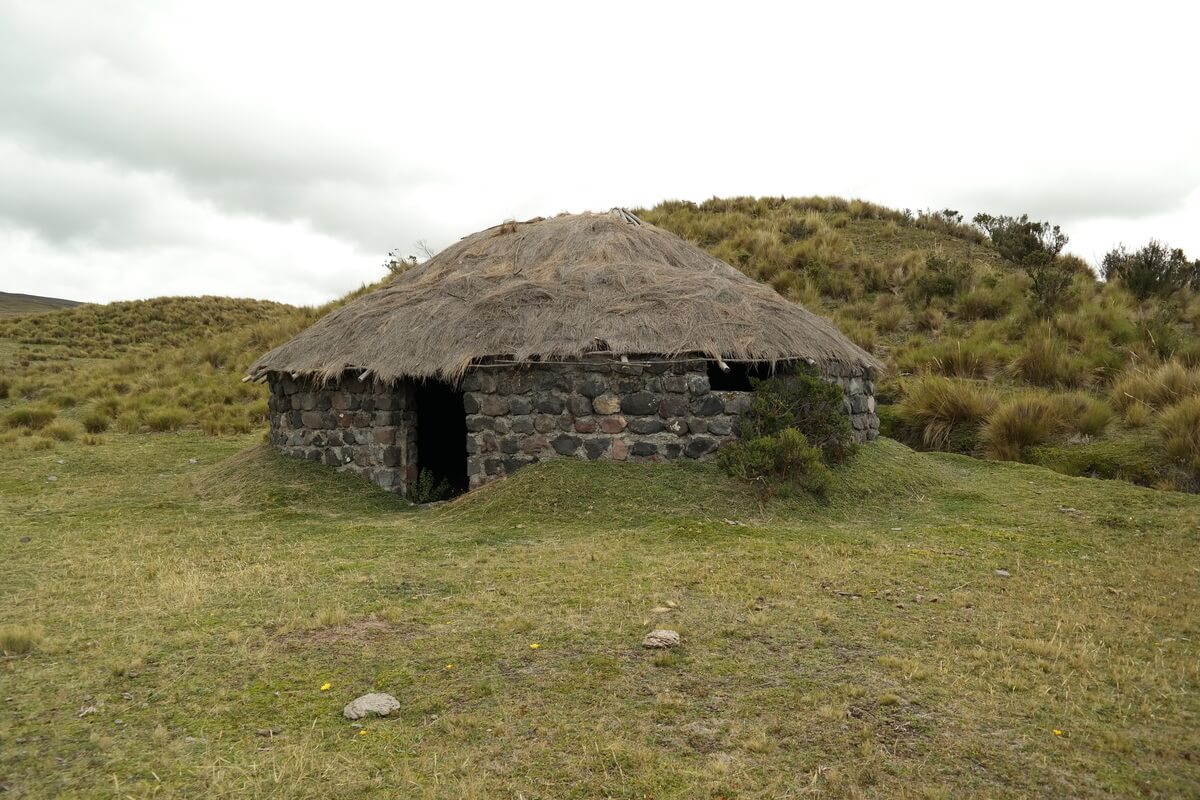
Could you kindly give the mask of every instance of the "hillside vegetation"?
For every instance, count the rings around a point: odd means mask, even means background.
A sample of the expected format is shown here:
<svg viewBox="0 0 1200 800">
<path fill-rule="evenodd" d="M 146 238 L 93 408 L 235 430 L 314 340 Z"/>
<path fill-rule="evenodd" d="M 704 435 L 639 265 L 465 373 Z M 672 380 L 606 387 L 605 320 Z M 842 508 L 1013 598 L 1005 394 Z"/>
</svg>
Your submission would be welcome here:
<svg viewBox="0 0 1200 800">
<path fill-rule="evenodd" d="M 1122 479 L 1163 489 L 1200 489 L 1200 293 L 1187 280 L 1191 262 L 1165 248 L 1149 253 L 1165 265 L 1152 281 L 1135 269 L 1138 254 L 1117 247 L 1106 261 L 1107 284 L 1076 258 L 1058 255 L 1049 261 L 1058 284 L 1043 285 L 1044 273 L 1016 261 L 1009 238 L 999 248 L 983 230 L 950 211 L 914 213 L 838 198 L 732 198 L 699 203 L 666 202 L 638 214 L 679 234 L 838 324 L 851 338 L 883 359 L 891 368 L 878 385 L 885 434 L 922 448 L 1041 464 L 1069 474 Z M 244 432 L 263 426 L 266 410 L 264 388 L 240 382 L 244 369 L 262 352 L 282 342 L 332 308 L 300 309 L 269 302 L 211 298 L 175 298 L 85 307 L 0 322 L 0 444 L 46 449 L 65 439 L 96 437 L 106 431 L 164 431 L 197 426 L 209 434 Z"/>
<path fill-rule="evenodd" d="M 1147 485 L 1196 491 L 1200 482 L 1200 268 L 1177 253 L 1172 282 L 1130 281 L 1129 253 L 1119 249 L 1109 256 L 1120 261 L 1107 284 L 1074 256 L 1048 256 L 1045 270 L 1001 256 L 1014 250 L 1009 240 L 999 249 L 980 227 L 965 224 L 953 210 L 915 214 L 837 198 L 732 198 L 695 203 L 670 201 L 639 213 L 649 221 L 677 233 L 837 323 L 850 337 L 891 366 L 879 389 L 885 433 L 916 446 L 987 457 L 1036 462 L 1071 474 L 1126 479 Z M 1045 286 L 1047 270 L 1061 284 Z"/>
<path fill-rule="evenodd" d="M 0 291 L 0 317 L 36 314 L 81 305 L 77 301 L 15 293 L 4 292 Z"/>
<path fill-rule="evenodd" d="M 53 453 L 22 451 L 0 462 L 0 581 L 7 601 L 0 607 L 0 781 L 14 797 L 270 797 L 641 798 L 1191 796 L 1200 782 L 1200 580 L 1200 497 L 1060 476 L 1040 468 L 913 451 L 885 438 L 835 469 L 825 499 L 774 500 L 767 507 L 712 465 L 649 465 L 562 461 L 536 465 L 437 510 L 421 511 L 355 477 L 274 455 L 255 435 L 214 437 L 185 432 L 162 435 L 109 434 L 97 447 L 63 446 Z M 354 727 L 340 715 L 343 704 L 368 691 L 389 692 L 401 701 L 398 713 Z M 640 639 L 655 627 L 678 630 L 684 644 L 666 653 L 643 650 Z"/>
</svg>

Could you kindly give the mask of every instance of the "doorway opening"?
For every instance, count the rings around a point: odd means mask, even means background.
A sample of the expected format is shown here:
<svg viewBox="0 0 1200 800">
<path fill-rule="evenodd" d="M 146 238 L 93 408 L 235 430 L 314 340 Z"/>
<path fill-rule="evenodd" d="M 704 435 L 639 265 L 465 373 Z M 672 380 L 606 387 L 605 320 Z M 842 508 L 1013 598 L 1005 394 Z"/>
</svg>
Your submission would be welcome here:
<svg viewBox="0 0 1200 800">
<path fill-rule="evenodd" d="M 753 390 L 751 379 L 762 379 L 770 377 L 773 373 L 772 365 L 768 362 L 735 362 L 727 364 L 728 371 L 722 370 L 715 361 L 709 361 L 707 368 L 711 391 L 728 391 L 749 392 Z"/>
<path fill-rule="evenodd" d="M 462 393 L 446 382 L 428 380 L 416 386 L 417 458 L 418 475 L 427 471 L 432 477 L 432 488 L 446 482 L 450 496 L 461 494 L 469 488 L 466 445 L 467 429 Z"/>
</svg>

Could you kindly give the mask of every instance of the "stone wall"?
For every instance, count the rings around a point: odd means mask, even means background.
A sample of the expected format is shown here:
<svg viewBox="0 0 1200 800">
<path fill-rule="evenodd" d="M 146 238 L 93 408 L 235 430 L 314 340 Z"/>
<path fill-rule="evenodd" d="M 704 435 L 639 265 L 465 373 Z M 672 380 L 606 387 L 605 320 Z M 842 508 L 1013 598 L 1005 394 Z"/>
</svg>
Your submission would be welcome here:
<svg viewBox="0 0 1200 800">
<path fill-rule="evenodd" d="M 823 375 L 823 379 L 842 386 L 844 398 L 844 408 L 850 419 L 855 438 L 859 443 L 871 441 L 877 438 L 879 433 L 879 421 L 876 411 L 873 376 L 869 371 L 849 366 L 841 368 L 829 367 Z"/>
<path fill-rule="evenodd" d="M 467 420 L 468 475 L 472 488 L 538 460 L 557 457 L 643 461 L 663 461 L 707 458 L 722 444 L 732 439 L 735 418 L 749 407 L 750 395 L 745 392 L 711 392 L 704 360 L 633 365 L 607 361 L 581 365 L 541 364 L 520 368 L 476 368 L 462 382 Z"/>
<path fill-rule="evenodd" d="M 412 384 L 405 382 L 389 384 L 368 383 L 352 378 L 324 384 L 282 376 L 270 380 L 269 407 L 272 445 L 284 455 L 315 461 L 363 476 L 384 488 L 404 494 L 409 483 L 415 480 L 417 469 L 415 404 Z"/>
<path fill-rule="evenodd" d="M 750 392 L 712 390 L 704 359 L 664 362 L 622 363 L 608 360 L 581 364 L 544 363 L 521 366 L 481 366 L 471 369 L 461 382 L 467 431 L 466 448 L 469 485 L 474 488 L 535 461 L 563 457 L 657 462 L 707 459 L 734 436 L 737 417 L 750 407 Z M 271 443 L 283 454 L 319 462 L 366 477 L 384 488 L 404 494 L 417 476 L 417 384 L 407 381 L 384 385 L 347 379 L 323 385 L 282 376 L 270 379 Z M 871 376 L 858 369 L 834 370 L 824 378 L 841 386 L 856 439 L 868 442 L 879 434 Z"/>
</svg>

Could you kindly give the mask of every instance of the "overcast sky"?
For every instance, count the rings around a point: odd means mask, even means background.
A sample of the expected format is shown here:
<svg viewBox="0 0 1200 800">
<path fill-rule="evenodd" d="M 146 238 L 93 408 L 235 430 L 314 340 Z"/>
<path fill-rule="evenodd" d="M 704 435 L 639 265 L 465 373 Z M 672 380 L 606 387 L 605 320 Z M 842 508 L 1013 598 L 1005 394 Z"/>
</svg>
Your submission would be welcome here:
<svg viewBox="0 0 1200 800">
<path fill-rule="evenodd" d="M 1156 236 L 1200 258 L 1200 69 L 1195 54 L 1198 15 L 1185 3 L 822 3 L 428 3 L 0 0 L 0 290 L 99 301 L 177 294 L 221 294 L 322 303 L 379 276 L 388 249 L 414 254 L 419 239 L 436 249 L 507 218 L 730 195 L 842 195 L 903 207 L 1034 215 L 1060 223 L 1073 239 L 1068 249 L 1094 263 L 1118 240 L 1135 247 Z"/>
</svg>

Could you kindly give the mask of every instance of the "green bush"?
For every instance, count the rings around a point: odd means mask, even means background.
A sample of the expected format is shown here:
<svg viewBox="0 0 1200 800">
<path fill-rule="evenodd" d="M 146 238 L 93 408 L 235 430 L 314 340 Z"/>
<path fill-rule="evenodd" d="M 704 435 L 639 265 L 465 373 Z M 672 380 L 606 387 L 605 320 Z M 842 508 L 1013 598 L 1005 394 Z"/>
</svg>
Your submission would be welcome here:
<svg viewBox="0 0 1200 800">
<path fill-rule="evenodd" d="M 766 435 L 727 444 L 718 451 L 717 463 L 727 473 L 736 478 L 752 483 L 763 497 L 786 496 L 797 489 L 814 495 L 825 495 L 831 480 L 831 472 L 822 459 L 821 451 L 810 444 L 804 434 L 793 428 L 786 428 L 773 435 Z"/>
<path fill-rule="evenodd" d="M 844 410 L 843 392 L 839 386 L 822 380 L 814 368 L 804 364 L 795 364 L 768 378 L 752 380 L 753 400 L 750 409 L 738 419 L 738 436 L 744 440 L 774 436 L 789 428 L 799 431 L 809 443 L 818 448 L 827 464 L 841 464 L 853 454 L 855 446 L 849 419 Z"/>
<path fill-rule="evenodd" d="M 44 427 L 57 417 L 57 411 L 49 406 L 28 404 L 19 406 L 10 410 L 4 417 L 4 427 L 13 428 L 22 427 L 36 430 Z"/>
<path fill-rule="evenodd" d="M 1167 296 L 1189 285 L 1200 290 L 1200 260 L 1188 261 L 1182 249 L 1172 249 L 1162 243 L 1152 239 L 1146 246 L 1132 253 L 1127 252 L 1122 244 L 1105 254 L 1101 264 L 1101 272 L 1106 280 L 1119 282 L 1142 301 L 1153 295 Z"/>
<path fill-rule="evenodd" d="M 926 259 L 926 268 L 917 278 L 913 285 L 912 297 L 916 300 L 928 304 L 931 299 L 951 297 L 957 294 L 966 287 L 972 277 L 972 270 L 970 264 L 952 260 L 936 254 L 929 254 Z"/>
</svg>

